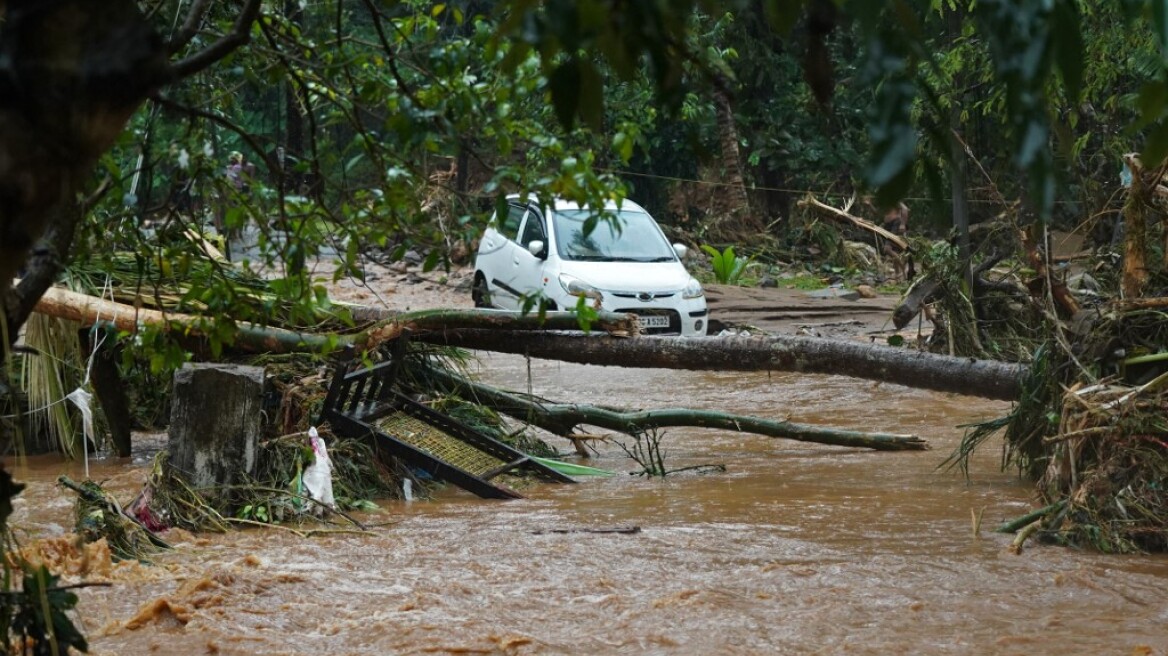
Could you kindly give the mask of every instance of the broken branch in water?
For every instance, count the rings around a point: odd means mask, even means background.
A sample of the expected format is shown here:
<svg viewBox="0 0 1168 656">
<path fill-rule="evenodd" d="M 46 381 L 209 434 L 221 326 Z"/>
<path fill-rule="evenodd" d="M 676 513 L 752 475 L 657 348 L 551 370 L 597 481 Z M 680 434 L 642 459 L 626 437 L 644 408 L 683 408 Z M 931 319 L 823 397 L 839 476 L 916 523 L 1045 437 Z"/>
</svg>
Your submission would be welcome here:
<svg viewBox="0 0 1168 656">
<path fill-rule="evenodd" d="M 572 439 L 571 431 L 578 425 L 585 424 L 629 434 L 637 433 L 654 428 L 689 426 L 746 432 L 807 442 L 890 451 L 928 449 L 928 443 L 919 437 L 911 435 L 876 433 L 824 428 L 781 420 L 774 420 L 712 411 L 685 409 L 665 409 L 642 411 L 630 411 L 575 404 L 550 404 L 507 392 L 469 380 L 446 371 L 430 368 L 427 373 L 436 382 L 453 391 L 466 393 L 470 400 L 492 407 L 500 412 L 548 431 Z"/>
<path fill-rule="evenodd" d="M 635 525 L 631 526 L 622 526 L 607 528 L 567 528 L 545 529 L 536 529 L 530 532 L 535 535 L 550 534 L 591 533 L 594 534 L 635 534 L 641 532 L 641 527 Z"/>
</svg>

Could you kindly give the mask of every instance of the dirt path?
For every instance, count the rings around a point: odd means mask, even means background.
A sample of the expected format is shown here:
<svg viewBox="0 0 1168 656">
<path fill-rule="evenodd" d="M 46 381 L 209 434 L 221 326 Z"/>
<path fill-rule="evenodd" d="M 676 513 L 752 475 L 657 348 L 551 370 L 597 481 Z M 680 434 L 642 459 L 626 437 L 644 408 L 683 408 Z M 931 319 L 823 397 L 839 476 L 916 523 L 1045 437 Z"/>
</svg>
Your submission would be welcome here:
<svg viewBox="0 0 1168 656">
<path fill-rule="evenodd" d="M 792 334 L 869 339 L 895 333 L 890 317 L 899 297 L 886 295 L 875 298 L 852 300 L 820 291 L 828 297 L 817 297 L 798 289 L 706 285 L 706 292 L 710 309 L 711 335 L 726 330 L 753 330 L 777 334 Z M 420 267 L 398 264 L 387 267 L 372 262 L 366 266 L 366 283 L 345 279 L 328 284 L 333 299 L 394 311 L 407 311 L 431 308 L 473 308 L 470 293 L 472 271 L 467 267 L 446 271 L 421 272 Z M 331 280 L 332 267 L 322 262 L 316 269 L 317 275 Z"/>
<path fill-rule="evenodd" d="M 712 334 L 724 329 L 752 328 L 775 334 L 801 334 L 828 337 L 869 337 L 886 336 L 897 332 L 891 323 L 892 312 L 900 297 L 895 296 L 880 296 L 876 298 L 851 300 L 823 290 L 824 297 L 816 297 L 798 289 L 740 287 L 717 285 L 706 285 L 706 293 L 710 311 Z"/>
</svg>

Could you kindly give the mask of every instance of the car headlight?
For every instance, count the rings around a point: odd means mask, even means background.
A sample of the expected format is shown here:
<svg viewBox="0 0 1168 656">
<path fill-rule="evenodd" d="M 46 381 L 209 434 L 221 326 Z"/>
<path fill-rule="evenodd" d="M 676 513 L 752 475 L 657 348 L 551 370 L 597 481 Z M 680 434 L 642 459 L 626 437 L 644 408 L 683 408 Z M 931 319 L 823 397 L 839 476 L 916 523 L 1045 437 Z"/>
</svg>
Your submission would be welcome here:
<svg viewBox="0 0 1168 656">
<path fill-rule="evenodd" d="M 601 299 L 601 292 L 591 285 L 575 277 L 568 274 L 560 274 L 558 280 L 565 291 L 569 294 L 575 296 L 582 296 L 597 299 Z"/>
<path fill-rule="evenodd" d="M 699 281 L 693 278 L 691 278 L 689 282 L 682 291 L 682 297 L 685 299 L 691 299 L 703 297 L 703 290 Z"/>
</svg>

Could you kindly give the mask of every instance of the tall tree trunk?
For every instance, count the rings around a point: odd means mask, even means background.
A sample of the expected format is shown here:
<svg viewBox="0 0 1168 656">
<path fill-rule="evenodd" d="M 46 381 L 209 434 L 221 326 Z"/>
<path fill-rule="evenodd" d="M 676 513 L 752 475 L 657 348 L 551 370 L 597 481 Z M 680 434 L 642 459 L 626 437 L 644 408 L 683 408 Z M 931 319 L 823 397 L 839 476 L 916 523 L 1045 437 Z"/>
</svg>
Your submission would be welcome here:
<svg viewBox="0 0 1168 656">
<path fill-rule="evenodd" d="M 76 195 L 83 190 L 99 157 L 113 144 L 128 120 L 148 94 L 168 78 L 166 50 L 133 2 L 113 0 L 104 3 L 70 2 L 0 4 L 0 300 L 7 344 L 12 344 L 34 304 L 63 266 L 79 216 Z M 51 253 L 26 261 L 29 251 L 47 235 Z M 27 263 L 25 286 L 14 288 L 11 281 Z"/>
<path fill-rule="evenodd" d="M 211 3 L 193 2 L 188 18 L 169 44 L 162 41 L 132 0 L 34 2 L 0 1 L 0 329 L 7 346 L 15 342 L 19 329 L 42 294 L 63 267 L 77 223 L 83 218 L 75 197 L 83 191 L 100 156 L 113 145 L 133 113 L 151 93 L 170 82 L 193 75 L 225 57 L 247 41 L 251 26 L 259 13 L 261 0 L 246 0 L 230 33 L 204 48 L 174 62 L 169 58 L 190 43 Z M 29 260 L 33 246 L 43 241 L 49 245 L 47 253 L 38 252 Z M 24 268 L 23 282 L 15 288 L 12 281 Z M 0 349 L 0 365 L 5 360 L 6 348 Z M 0 394 L 4 393 L 4 380 L 0 377 Z"/>
<path fill-rule="evenodd" d="M 291 189 L 292 194 L 303 194 L 308 173 L 300 170 L 289 172 L 301 162 L 305 151 L 304 124 L 303 112 L 308 106 L 307 94 L 299 79 L 291 78 L 285 84 L 285 156 L 281 164 L 281 171 Z M 303 30 L 304 17 L 299 0 L 284 0 L 284 13 L 288 21 Z"/>
<path fill-rule="evenodd" d="M 728 217 L 722 217 L 722 221 L 730 221 L 729 225 L 723 223 L 719 230 L 723 235 L 732 239 L 738 239 L 760 233 L 765 229 L 762 222 L 752 210 L 749 196 L 746 190 L 731 97 L 726 87 L 726 80 L 718 80 L 713 91 L 716 111 L 722 162 L 727 188 L 727 196 L 735 205 Z"/>
</svg>

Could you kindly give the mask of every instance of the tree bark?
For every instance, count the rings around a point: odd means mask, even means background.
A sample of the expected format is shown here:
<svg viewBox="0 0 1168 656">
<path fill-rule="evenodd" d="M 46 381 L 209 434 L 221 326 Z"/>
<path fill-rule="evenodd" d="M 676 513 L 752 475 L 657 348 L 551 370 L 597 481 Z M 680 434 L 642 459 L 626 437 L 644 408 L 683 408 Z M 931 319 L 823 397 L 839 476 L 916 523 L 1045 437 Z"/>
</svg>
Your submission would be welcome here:
<svg viewBox="0 0 1168 656">
<path fill-rule="evenodd" d="M 1123 156 L 1132 176 L 1132 183 L 1123 209 L 1125 242 L 1121 288 L 1125 300 L 1135 299 L 1141 297 L 1148 278 L 1148 273 L 1146 261 L 1147 203 L 1145 198 L 1147 191 L 1143 178 L 1144 170 L 1136 156 L 1130 154 Z M 1160 182 L 1156 180 L 1153 184 Z"/>
<path fill-rule="evenodd" d="M 61 0 L 46 2 L 0 0 L 0 314 L 6 346 L 11 345 L 40 294 L 60 270 L 82 213 L 77 210 L 77 195 L 83 191 L 100 156 L 112 146 L 130 118 L 146 98 L 170 82 L 191 75 L 222 59 L 248 40 L 250 28 L 259 13 L 261 0 L 245 0 L 232 31 L 216 42 L 174 63 L 168 58 L 190 39 L 184 29 L 175 43 L 165 44 L 132 0 Z M 22 289 L 13 287 L 12 281 L 26 264 L 34 245 L 46 238 L 53 252 L 29 263 L 25 278 L 31 282 Z M 195 2 L 186 25 L 195 25 L 194 14 L 202 15 L 210 3 Z M 7 348 L 0 350 L 0 364 L 4 361 Z"/>
<path fill-rule="evenodd" d="M 926 304 L 934 301 L 940 288 L 940 283 L 931 276 L 919 280 L 915 282 L 900 304 L 895 309 L 893 315 L 893 324 L 898 330 L 904 328 L 919 314 Z"/>
<path fill-rule="evenodd" d="M 894 383 L 912 387 L 1003 400 L 1017 399 L 1020 379 L 1027 367 L 995 361 L 953 357 L 865 343 L 794 336 L 743 337 L 735 336 L 688 339 L 625 336 L 636 334 L 635 320 L 624 314 L 602 313 L 593 331 L 609 331 L 610 336 L 542 332 L 578 329 L 575 316 L 565 312 L 549 313 L 542 322 L 537 315 L 493 310 L 429 310 L 392 317 L 354 335 L 316 334 L 250 324 L 241 325 L 232 348 L 239 351 L 280 353 L 329 350 L 349 346 L 369 349 L 411 330 L 416 341 L 519 354 L 593 365 L 704 370 L 779 371 L 843 375 Z M 132 334 L 143 324 L 158 324 L 197 338 L 208 318 L 137 308 L 52 287 L 36 306 L 38 312 L 80 322 L 85 327 L 101 321 Z"/>
<path fill-rule="evenodd" d="M 1017 400 L 1021 378 L 1028 368 L 1023 365 L 948 356 L 864 343 L 795 336 L 734 336 L 687 339 L 648 337 L 629 339 L 535 333 L 526 334 L 496 330 L 466 330 L 416 335 L 415 340 L 474 349 L 523 354 L 533 357 L 605 366 L 732 371 L 785 371 L 849 376 L 932 390 L 1000 400 Z"/>
<path fill-rule="evenodd" d="M 96 161 L 113 143 L 144 98 L 169 78 L 164 47 L 132 1 L 116 0 L 100 3 L 65 0 L 45 3 L 12 3 L 0 21 L 0 295 L 9 345 L 16 339 L 16 331 L 24 322 L 38 290 L 13 290 L 11 283 L 33 247 L 52 228 L 54 257 L 42 258 L 30 278 L 41 279 L 44 267 L 50 279 L 59 271 L 72 240 L 74 224 L 81 219 L 75 198 L 89 179 Z"/>
<path fill-rule="evenodd" d="M 731 214 L 732 224 L 724 232 L 733 237 L 752 236 L 763 232 L 765 227 L 752 209 L 745 184 L 731 95 L 727 87 L 729 80 L 719 77 L 714 83 L 713 93 L 720 144 L 722 162 L 729 194 L 735 201 L 736 206 Z"/>
<path fill-rule="evenodd" d="M 814 443 L 887 451 L 922 450 L 929 448 L 926 441 L 914 435 L 876 433 L 826 428 L 791 422 L 702 410 L 672 408 L 641 411 L 632 411 L 577 404 L 548 404 L 526 398 L 471 381 L 437 369 L 429 369 L 428 375 L 441 381 L 444 386 L 487 406 L 514 418 L 570 439 L 572 431 L 581 424 L 632 434 L 655 428 L 687 426 L 744 432 Z"/>
<path fill-rule="evenodd" d="M 121 347 L 112 341 L 112 337 L 106 342 L 91 339 L 90 330 L 82 330 L 78 336 L 85 356 L 92 357 L 90 374 L 93 387 L 102 410 L 106 418 L 113 446 L 118 457 L 127 458 L 131 456 L 132 448 L 132 421 L 128 397 L 116 363 L 120 359 Z"/>
<path fill-rule="evenodd" d="M 423 310 L 389 317 L 358 333 L 346 335 L 311 333 L 254 324 L 240 324 L 232 347 L 237 351 L 279 353 L 331 350 L 348 346 L 369 349 L 399 336 L 406 330 L 420 334 L 453 331 L 469 328 L 495 328 L 509 331 L 561 330 L 579 330 L 576 316 L 567 312 L 549 312 L 542 318 L 536 314 L 523 315 L 517 312 L 494 310 Z M 188 338 L 202 337 L 210 318 L 180 313 L 164 312 L 106 300 L 54 287 L 46 291 L 35 307 L 36 311 L 46 315 L 78 321 L 84 328 L 101 323 L 133 335 L 144 325 L 162 326 L 169 331 L 176 331 Z M 638 334 L 639 329 L 634 316 L 626 314 L 601 312 L 592 327 L 594 331 L 626 336 Z"/>
</svg>

